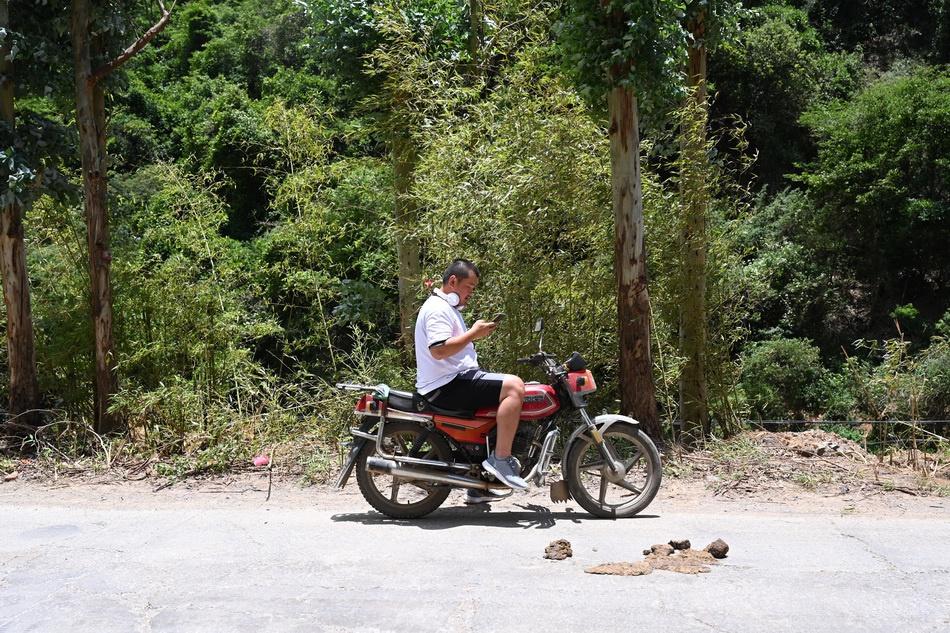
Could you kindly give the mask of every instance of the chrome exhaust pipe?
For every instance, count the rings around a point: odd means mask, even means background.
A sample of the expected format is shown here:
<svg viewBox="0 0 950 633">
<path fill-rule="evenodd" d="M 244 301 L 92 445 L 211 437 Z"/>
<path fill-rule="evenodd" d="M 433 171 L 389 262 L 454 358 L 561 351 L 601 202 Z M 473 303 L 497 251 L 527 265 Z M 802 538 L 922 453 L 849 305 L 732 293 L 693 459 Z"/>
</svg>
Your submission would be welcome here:
<svg viewBox="0 0 950 633">
<path fill-rule="evenodd" d="M 373 456 L 367 458 L 366 467 L 369 472 L 388 475 L 406 480 L 420 480 L 444 484 L 456 487 L 479 489 L 485 490 L 506 487 L 501 483 L 491 483 L 470 477 L 425 469 L 401 466 L 397 462 Z"/>
</svg>

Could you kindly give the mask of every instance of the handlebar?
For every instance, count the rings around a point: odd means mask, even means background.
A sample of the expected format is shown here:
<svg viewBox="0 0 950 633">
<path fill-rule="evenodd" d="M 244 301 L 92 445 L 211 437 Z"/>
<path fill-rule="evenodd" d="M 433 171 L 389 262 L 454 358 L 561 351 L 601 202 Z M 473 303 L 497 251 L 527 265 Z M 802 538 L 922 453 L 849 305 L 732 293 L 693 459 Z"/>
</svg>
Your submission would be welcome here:
<svg viewBox="0 0 950 633">
<path fill-rule="evenodd" d="M 551 354 L 541 351 L 527 357 L 519 358 L 515 361 L 520 364 L 525 364 L 541 366 L 548 360 L 556 358 Z"/>
</svg>

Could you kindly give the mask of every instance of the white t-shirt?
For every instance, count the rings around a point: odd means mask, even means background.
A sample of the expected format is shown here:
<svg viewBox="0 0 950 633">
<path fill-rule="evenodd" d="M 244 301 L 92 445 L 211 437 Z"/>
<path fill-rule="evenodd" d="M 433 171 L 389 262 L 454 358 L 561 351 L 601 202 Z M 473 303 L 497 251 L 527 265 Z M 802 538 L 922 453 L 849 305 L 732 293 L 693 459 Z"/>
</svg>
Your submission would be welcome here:
<svg viewBox="0 0 950 633">
<path fill-rule="evenodd" d="M 439 289 L 424 303 L 418 314 L 414 330 L 417 371 L 416 391 L 424 395 L 450 382 L 461 372 L 479 368 L 474 345 L 471 341 L 460 351 L 454 355 L 441 360 L 435 359 L 429 350 L 432 346 L 465 333 L 468 329 L 459 310 L 449 305 Z"/>
</svg>

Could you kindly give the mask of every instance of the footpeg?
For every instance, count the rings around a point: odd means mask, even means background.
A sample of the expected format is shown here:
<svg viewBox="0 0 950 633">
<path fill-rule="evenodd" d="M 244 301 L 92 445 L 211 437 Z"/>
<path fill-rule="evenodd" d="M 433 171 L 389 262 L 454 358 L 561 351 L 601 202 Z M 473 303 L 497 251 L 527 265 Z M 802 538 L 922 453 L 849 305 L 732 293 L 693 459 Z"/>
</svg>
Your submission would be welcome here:
<svg viewBox="0 0 950 633">
<path fill-rule="evenodd" d="M 572 498 L 566 481 L 560 480 L 551 484 L 550 489 L 550 497 L 552 501 L 556 503 L 565 502 Z"/>
</svg>

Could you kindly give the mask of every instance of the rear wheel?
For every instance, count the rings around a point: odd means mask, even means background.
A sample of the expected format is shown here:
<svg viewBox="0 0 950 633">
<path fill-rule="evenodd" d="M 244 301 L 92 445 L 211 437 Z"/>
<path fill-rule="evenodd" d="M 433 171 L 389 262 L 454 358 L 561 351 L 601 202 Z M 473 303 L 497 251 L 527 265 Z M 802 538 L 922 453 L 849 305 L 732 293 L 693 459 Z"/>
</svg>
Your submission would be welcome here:
<svg viewBox="0 0 950 633">
<path fill-rule="evenodd" d="M 366 466 L 366 460 L 377 452 L 375 442 L 367 442 L 363 447 L 356 461 L 356 470 L 358 486 L 365 499 L 373 508 L 390 517 L 400 519 L 418 518 L 434 511 L 445 501 L 451 490 L 449 486 L 418 480 L 408 480 L 390 475 L 368 472 Z M 404 421 L 386 422 L 382 443 L 384 451 L 389 454 L 442 461 L 451 461 L 451 448 L 439 432 L 429 430 L 416 423 Z"/>
<path fill-rule="evenodd" d="M 593 439 L 585 434 L 577 438 L 571 446 L 567 459 L 565 476 L 572 496 L 584 509 L 595 516 L 609 518 L 622 518 L 632 516 L 646 508 L 656 495 L 660 485 L 662 471 L 659 453 L 651 439 L 634 425 L 619 422 L 610 426 L 603 434 L 605 442 L 609 442 L 614 455 L 624 465 L 624 472 L 618 476 L 612 474 Z"/>
</svg>

